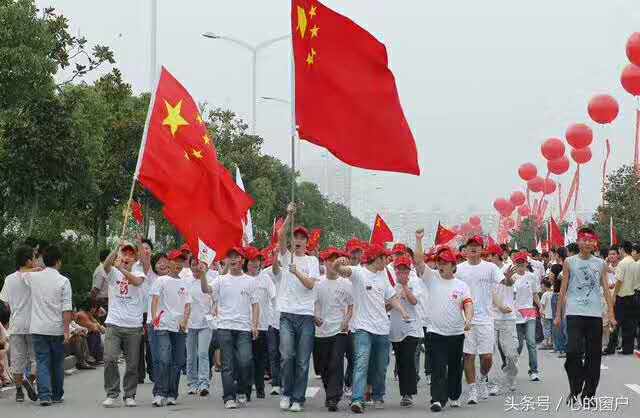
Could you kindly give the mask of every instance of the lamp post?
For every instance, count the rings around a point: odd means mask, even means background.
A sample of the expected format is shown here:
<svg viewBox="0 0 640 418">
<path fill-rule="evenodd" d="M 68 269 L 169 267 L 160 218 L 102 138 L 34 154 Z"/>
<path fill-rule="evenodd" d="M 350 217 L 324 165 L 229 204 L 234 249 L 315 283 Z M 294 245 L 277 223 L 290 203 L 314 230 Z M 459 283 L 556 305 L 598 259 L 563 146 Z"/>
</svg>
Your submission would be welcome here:
<svg viewBox="0 0 640 418">
<path fill-rule="evenodd" d="M 205 32 L 202 36 L 209 39 L 220 40 L 224 40 L 248 50 L 252 56 L 252 74 L 251 93 L 252 103 L 251 110 L 252 108 L 251 119 L 251 133 L 255 135 L 256 117 L 256 105 L 257 63 L 257 54 L 263 49 L 270 46 L 275 43 L 290 38 L 290 35 L 285 35 L 262 42 L 254 46 L 242 40 L 228 36 L 216 34 L 211 32 Z"/>
</svg>

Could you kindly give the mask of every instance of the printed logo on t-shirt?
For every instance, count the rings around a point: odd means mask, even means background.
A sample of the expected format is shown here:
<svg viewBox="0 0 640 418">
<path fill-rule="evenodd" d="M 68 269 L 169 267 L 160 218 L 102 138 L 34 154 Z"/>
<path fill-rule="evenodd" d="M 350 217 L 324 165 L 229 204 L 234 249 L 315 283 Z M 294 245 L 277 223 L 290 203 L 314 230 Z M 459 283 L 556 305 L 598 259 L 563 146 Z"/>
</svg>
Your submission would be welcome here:
<svg viewBox="0 0 640 418">
<path fill-rule="evenodd" d="M 186 288 L 182 287 L 178 290 L 178 296 L 182 297 L 186 295 Z"/>
<path fill-rule="evenodd" d="M 129 282 L 126 280 L 119 280 L 116 282 L 119 288 L 119 292 L 120 296 L 127 296 L 128 294 L 129 286 Z"/>
<path fill-rule="evenodd" d="M 451 294 L 449 298 L 453 301 L 459 301 L 463 294 L 463 291 L 459 289 L 455 289 Z"/>
</svg>

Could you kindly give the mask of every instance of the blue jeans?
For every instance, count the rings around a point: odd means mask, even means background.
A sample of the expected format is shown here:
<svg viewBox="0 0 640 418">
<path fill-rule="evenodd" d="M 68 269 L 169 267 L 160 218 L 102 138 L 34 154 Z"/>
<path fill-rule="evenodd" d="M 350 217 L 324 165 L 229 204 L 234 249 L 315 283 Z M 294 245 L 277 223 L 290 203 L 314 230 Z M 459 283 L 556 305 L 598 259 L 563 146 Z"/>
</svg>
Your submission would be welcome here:
<svg viewBox="0 0 640 418">
<path fill-rule="evenodd" d="M 205 389 L 209 390 L 209 378 L 210 372 L 209 353 L 209 349 L 212 333 L 211 328 L 204 328 L 200 329 L 189 329 L 186 342 L 187 346 L 187 377 L 189 388 L 195 391 L 199 391 Z"/>
<path fill-rule="evenodd" d="M 554 349 L 558 352 L 566 353 L 567 349 L 566 319 L 562 319 L 560 327 L 556 327 L 556 326 L 552 324 L 552 328 Z"/>
<path fill-rule="evenodd" d="M 315 335 L 315 325 L 313 316 L 287 313 L 282 312 L 280 319 L 280 339 L 282 395 L 290 398 L 291 402 L 297 402 L 303 405 L 305 401 L 305 395 L 308 381 L 309 363 L 310 357 L 313 350 Z"/>
<path fill-rule="evenodd" d="M 158 332 L 151 324 L 148 328 L 148 335 L 151 357 L 151 363 L 152 373 L 154 377 L 154 384 L 152 390 L 152 396 L 158 396 L 156 381 L 159 375 L 159 364 L 158 339 L 157 334 Z"/>
<path fill-rule="evenodd" d="M 158 355 L 158 376 L 154 383 L 154 391 L 159 396 L 177 399 L 180 379 L 181 371 L 185 366 L 186 361 L 185 354 L 186 353 L 185 346 L 186 334 L 179 332 L 174 332 L 163 330 L 156 332 L 156 348 Z"/>
<path fill-rule="evenodd" d="M 355 361 L 353 381 L 353 391 L 352 402 L 363 402 L 368 378 L 372 385 L 372 399 L 375 401 L 382 401 L 385 394 L 385 382 L 386 372 L 389 361 L 390 344 L 388 335 L 377 335 L 361 330 L 356 330 L 353 334 L 354 338 L 355 354 Z"/>
<path fill-rule="evenodd" d="M 267 334 L 267 344 L 269 355 L 269 364 L 270 362 L 272 380 L 271 382 L 272 386 L 277 387 L 281 387 L 281 382 L 280 371 L 281 361 L 279 348 L 280 344 L 280 335 L 279 330 L 273 327 L 269 327 Z"/>
<path fill-rule="evenodd" d="M 251 332 L 225 329 L 218 329 L 217 334 L 218 342 L 220 346 L 222 361 L 222 369 L 223 399 L 225 402 L 229 400 L 236 400 L 237 394 L 245 394 L 248 398 L 251 393 L 251 384 L 252 380 L 251 376 L 253 359 L 252 352 L 252 337 Z"/>
<path fill-rule="evenodd" d="M 64 347 L 64 336 L 56 336 L 32 334 L 32 342 L 37 364 L 37 376 L 38 396 L 40 401 L 58 401 L 62 399 L 64 394 L 63 386 L 64 380 L 64 360 L 65 356 Z"/>
<path fill-rule="evenodd" d="M 529 360 L 529 374 L 538 373 L 537 350 L 535 338 L 536 338 L 536 320 L 531 319 L 524 322 L 526 323 L 516 325 L 518 337 L 518 355 L 520 355 L 523 349 L 525 339 L 527 348 Z"/>
</svg>

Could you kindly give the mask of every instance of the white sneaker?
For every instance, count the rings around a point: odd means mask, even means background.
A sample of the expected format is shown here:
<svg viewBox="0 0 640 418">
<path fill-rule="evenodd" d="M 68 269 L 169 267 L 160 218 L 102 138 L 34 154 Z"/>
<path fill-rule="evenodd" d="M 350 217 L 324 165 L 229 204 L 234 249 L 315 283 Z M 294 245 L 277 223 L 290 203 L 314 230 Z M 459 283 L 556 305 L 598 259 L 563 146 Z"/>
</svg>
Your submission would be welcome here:
<svg viewBox="0 0 640 418">
<path fill-rule="evenodd" d="M 507 377 L 507 383 L 510 391 L 512 392 L 516 391 L 516 378 L 514 377 Z"/>
<path fill-rule="evenodd" d="M 482 381 L 481 379 L 481 381 L 477 383 L 478 391 L 478 395 L 481 400 L 485 400 L 489 398 L 488 384 L 486 380 Z"/>
<path fill-rule="evenodd" d="M 276 386 L 273 386 L 271 390 L 270 395 L 275 396 L 279 395 L 280 393 L 280 387 Z"/>
<path fill-rule="evenodd" d="M 376 400 L 372 403 L 374 404 L 374 409 L 380 410 L 384 409 L 384 401 L 380 400 Z"/>
<path fill-rule="evenodd" d="M 442 406 L 440 402 L 434 402 L 433 404 L 432 402 L 430 409 L 434 412 L 438 412 L 442 410 Z"/>
<path fill-rule="evenodd" d="M 304 411 L 304 410 L 303 406 L 299 403 L 297 402 L 293 402 L 291 406 L 288 410 L 291 412 L 300 412 Z"/>
<path fill-rule="evenodd" d="M 460 401 L 458 400 L 451 400 L 450 403 L 450 407 L 453 408 L 459 408 L 460 406 Z"/>
<path fill-rule="evenodd" d="M 121 406 L 118 398 L 114 398 L 108 397 L 102 402 L 102 406 L 106 408 L 116 408 Z"/>
<path fill-rule="evenodd" d="M 177 402 L 175 398 L 169 397 L 168 399 L 167 397 L 166 404 L 169 406 L 173 406 L 177 405 Z"/>
<path fill-rule="evenodd" d="M 352 388 L 348 386 L 345 386 L 343 392 L 343 397 L 347 399 L 350 399 L 352 396 Z"/>
<path fill-rule="evenodd" d="M 134 398 L 126 398 L 124 401 L 125 407 L 137 407 L 137 404 Z"/>
<path fill-rule="evenodd" d="M 281 410 L 289 410 L 289 409 L 291 405 L 290 398 L 286 396 L 282 396 L 280 401 L 280 405 L 279 405 Z"/>
<path fill-rule="evenodd" d="M 476 385 L 477 384 L 472 384 L 469 391 L 467 404 L 472 405 L 478 404 L 478 391 Z"/>
<path fill-rule="evenodd" d="M 225 402 L 225 409 L 236 409 L 237 407 L 237 405 L 235 401 L 233 400 L 229 400 Z"/>
<path fill-rule="evenodd" d="M 489 395 L 492 396 L 496 396 L 498 395 L 500 391 L 500 387 L 498 384 L 492 383 L 490 384 L 489 385 Z"/>
<path fill-rule="evenodd" d="M 536 382 L 540 381 L 540 377 L 539 377 L 538 373 L 532 373 L 530 376 L 530 380 L 534 382 Z"/>
<path fill-rule="evenodd" d="M 427 385 L 431 385 L 431 375 L 426 375 L 425 377 L 425 381 Z"/>
<path fill-rule="evenodd" d="M 155 396 L 152 402 L 152 405 L 156 407 L 161 407 L 165 406 L 166 402 L 166 399 L 163 397 L 159 396 Z"/>
<path fill-rule="evenodd" d="M 247 396 L 244 394 L 239 394 L 237 397 L 237 401 L 238 407 L 245 407 L 247 403 Z"/>
</svg>

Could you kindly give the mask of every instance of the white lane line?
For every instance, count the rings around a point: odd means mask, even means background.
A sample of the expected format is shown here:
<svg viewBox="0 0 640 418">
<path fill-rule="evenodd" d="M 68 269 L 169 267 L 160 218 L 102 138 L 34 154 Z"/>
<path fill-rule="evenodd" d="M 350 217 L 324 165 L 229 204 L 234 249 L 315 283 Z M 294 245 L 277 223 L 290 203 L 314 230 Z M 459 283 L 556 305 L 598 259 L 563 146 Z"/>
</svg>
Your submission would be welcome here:
<svg viewBox="0 0 640 418">
<path fill-rule="evenodd" d="M 305 396 L 307 398 L 312 398 L 320 391 L 320 387 L 308 387 L 306 391 Z"/>
<path fill-rule="evenodd" d="M 606 366 L 602 364 L 601 363 L 600 369 L 603 370 L 608 370 L 608 366 Z"/>
<path fill-rule="evenodd" d="M 640 395 L 640 385 L 636 384 L 625 384 L 626 387 L 635 392 L 639 395 Z"/>
</svg>

